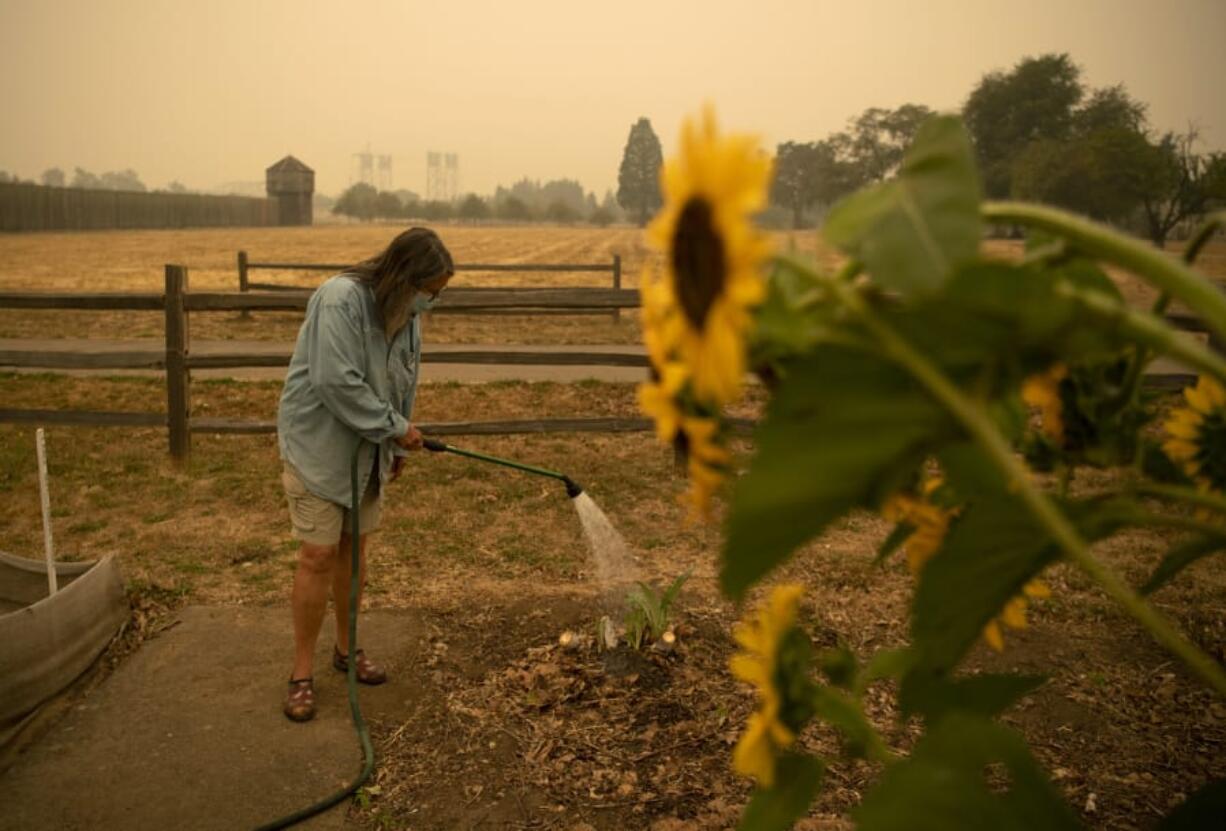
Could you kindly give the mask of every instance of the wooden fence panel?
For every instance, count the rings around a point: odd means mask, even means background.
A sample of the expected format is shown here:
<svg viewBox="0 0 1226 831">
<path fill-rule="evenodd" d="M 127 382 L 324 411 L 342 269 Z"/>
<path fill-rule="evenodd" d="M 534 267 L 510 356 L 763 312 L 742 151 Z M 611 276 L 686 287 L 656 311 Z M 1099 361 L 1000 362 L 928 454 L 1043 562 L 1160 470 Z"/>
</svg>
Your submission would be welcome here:
<svg viewBox="0 0 1226 831">
<path fill-rule="evenodd" d="M 0 187 L 0 231 L 13 232 L 59 230 L 81 230 L 276 225 L 278 220 L 277 201 L 266 198 L 149 192 L 119 191 L 44 186 L 27 183 L 2 183 Z"/>
</svg>

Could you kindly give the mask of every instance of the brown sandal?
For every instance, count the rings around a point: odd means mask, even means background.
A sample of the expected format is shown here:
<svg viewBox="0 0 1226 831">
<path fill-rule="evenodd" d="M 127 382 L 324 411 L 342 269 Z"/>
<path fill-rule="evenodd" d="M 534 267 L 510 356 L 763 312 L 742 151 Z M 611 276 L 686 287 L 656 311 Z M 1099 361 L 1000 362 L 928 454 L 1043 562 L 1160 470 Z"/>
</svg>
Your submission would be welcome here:
<svg viewBox="0 0 1226 831">
<path fill-rule="evenodd" d="M 385 670 L 374 663 L 365 656 L 364 650 L 360 649 L 356 653 L 356 675 L 359 682 L 369 685 L 378 685 L 383 683 L 388 679 Z M 333 667 L 339 671 L 348 672 L 348 657 L 339 653 L 339 648 L 334 646 Z"/>
<path fill-rule="evenodd" d="M 290 679 L 289 688 L 283 711 L 287 718 L 296 722 L 305 722 L 311 720 L 315 715 L 315 693 L 313 685 L 313 678 L 309 677 L 304 679 Z"/>
</svg>

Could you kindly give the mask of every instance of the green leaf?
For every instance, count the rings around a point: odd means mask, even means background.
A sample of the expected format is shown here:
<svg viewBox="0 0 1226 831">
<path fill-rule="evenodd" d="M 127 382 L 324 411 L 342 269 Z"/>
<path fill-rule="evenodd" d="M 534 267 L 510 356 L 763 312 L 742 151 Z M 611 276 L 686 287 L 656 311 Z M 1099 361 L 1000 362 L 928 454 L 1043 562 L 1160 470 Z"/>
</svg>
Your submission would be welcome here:
<svg viewBox="0 0 1226 831">
<path fill-rule="evenodd" d="M 918 743 L 908 759 L 890 766 L 852 814 L 858 831 L 945 831 L 949 829 L 992 829 L 996 831 L 1058 831 L 1080 827 L 1075 817 L 1042 772 L 1019 735 L 980 716 L 952 714 L 939 721 Z M 1007 791 L 985 780 L 985 767 L 993 763 L 1003 764 L 1010 776 Z"/>
<path fill-rule="evenodd" d="M 858 701 L 850 696 L 831 687 L 817 684 L 813 689 L 813 703 L 814 715 L 839 730 L 847 753 L 854 757 L 879 757 L 885 753 L 882 743 L 874 728 L 867 720 Z"/>
<path fill-rule="evenodd" d="M 788 260 L 776 260 L 775 266 L 767 280 L 766 298 L 755 311 L 754 342 L 755 359 L 762 361 L 800 354 L 807 351 L 817 342 L 826 323 L 824 319 L 828 313 L 826 306 L 814 303 L 815 294 L 822 290 L 811 275 L 802 271 Z"/>
<path fill-rule="evenodd" d="M 776 762 L 776 782 L 771 789 L 756 789 L 737 828 L 741 831 L 788 831 L 807 811 L 809 806 L 819 789 L 824 771 L 823 763 L 816 758 L 799 754 L 786 754 Z"/>
<path fill-rule="evenodd" d="M 816 662 L 819 670 L 833 686 L 849 689 L 853 686 L 859 669 L 857 660 L 853 652 L 845 646 L 840 646 L 824 649 L 817 653 Z"/>
<path fill-rule="evenodd" d="M 968 504 L 952 523 L 942 547 L 923 568 L 913 604 L 911 630 L 913 645 L 920 656 L 916 664 L 926 671 L 941 673 L 952 669 L 979 638 L 983 628 L 1023 586 L 1059 556 L 1059 549 L 1021 500 L 1007 492 L 988 493 Z M 1128 522 L 1133 513 L 1131 504 L 1121 500 L 1091 500 L 1059 504 L 1088 542 L 1100 539 Z"/>
<path fill-rule="evenodd" d="M 951 524 L 946 540 L 937 554 L 923 567 L 912 608 L 912 638 L 926 670 L 950 671 L 980 636 L 982 629 L 1021 588 L 1057 557 L 1058 549 L 1018 498 L 1006 495 L 995 494 L 968 505 Z"/>
<path fill-rule="evenodd" d="M 949 417 L 904 371 L 872 355 L 843 347 L 827 346 L 790 365 L 789 374 L 776 393 L 755 436 L 756 454 L 747 473 L 737 480 L 727 520 L 720 586 L 732 597 L 741 598 L 747 589 L 833 520 L 855 506 L 874 506 L 894 490 L 936 443 L 955 433 Z"/>
<path fill-rule="evenodd" d="M 871 657 L 857 680 L 854 691 L 859 697 L 871 683 L 885 678 L 899 679 L 915 664 L 915 653 L 909 648 L 881 649 Z"/>
<path fill-rule="evenodd" d="M 1122 303 L 1124 299 L 1117 285 L 1097 264 L 1092 261 L 1081 258 L 1077 258 L 1061 264 L 1054 270 L 1058 277 L 1079 289 L 1096 292 Z"/>
<path fill-rule="evenodd" d="M 1226 779 L 1218 779 L 1208 782 L 1164 819 L 1155 831 L 1220 831 L 1226 812 Z"/>
<path fill-rule="evenodd" d="M 990 717 L 998 715 L 1023 696 L 1035 690 L 1047 680 L 1041 676 L 993 674 L 987 673 L 956 678 L 947 678 L 917 670 L 904 676 L 900 690 L 899 703 L 903 715 L 921 714 L 932 722 L 952 711 L 957 711 Z"/>
<path fill-rule="evenodd" d="M 1168 551 L 1145 584 L 1139 590 L 1142 595 L 1150 594 L 1168 583 L 1187 567 L 1207 556 L 1226 550 L 1226 539 L 1219 536 L 1198 536 L 1174 546 Z"/>
<path fill-rule="evenodd" d="M 901 166 L 897 178 L 851 195 L 832 209 L 823 228 L 823 237 L 865 263 L 878 285 L 906 293 L 937 289 L 959 265 L 976 257 L 981 237 L 981 223 L 979 213 L 980 187 L 967 134 L 957 118 L 937 116 L 924 123 Z"/>
</svg>

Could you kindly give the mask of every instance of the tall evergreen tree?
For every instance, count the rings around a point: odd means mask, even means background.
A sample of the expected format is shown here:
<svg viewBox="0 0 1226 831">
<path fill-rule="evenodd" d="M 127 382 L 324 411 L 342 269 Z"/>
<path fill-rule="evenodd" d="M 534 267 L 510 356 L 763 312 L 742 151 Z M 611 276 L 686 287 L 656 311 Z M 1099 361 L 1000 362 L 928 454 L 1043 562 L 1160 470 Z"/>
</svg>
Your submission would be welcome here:
<svg viewBox="0 0 1226 831">
<path fill-rule="evenodd" d="M 659 175 L 663 160 L 661 145 L 648 118 L 642 117 L 631 127 L 619 171 L 617 201 L 626 211 L 635 217 L 639 225 L 643 226 L 654 212 L 660 208 L 662 204 L 659 182 Z"/>
</svg>

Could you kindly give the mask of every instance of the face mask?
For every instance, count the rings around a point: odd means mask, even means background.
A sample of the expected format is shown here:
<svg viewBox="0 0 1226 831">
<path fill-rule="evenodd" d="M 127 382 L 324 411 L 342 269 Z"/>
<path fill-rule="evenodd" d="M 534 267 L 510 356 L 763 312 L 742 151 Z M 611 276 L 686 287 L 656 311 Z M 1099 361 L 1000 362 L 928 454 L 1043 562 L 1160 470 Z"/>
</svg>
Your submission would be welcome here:
<svg viewBox="0 0 1226 831">
<path fill-rule="evenodd" d="M 417 292 L 414 296 L 411 307 L 414 314 L 420 314 L 428 311 L 432 309 L 437 301 L 438 297 L 431 297 L 423 292 Z"/>
</svg>

